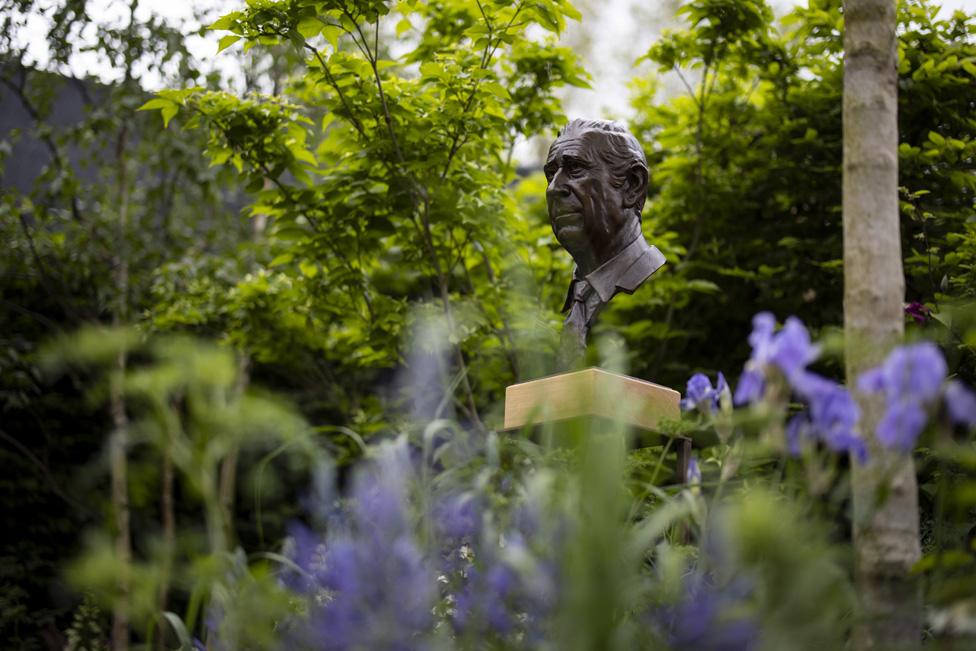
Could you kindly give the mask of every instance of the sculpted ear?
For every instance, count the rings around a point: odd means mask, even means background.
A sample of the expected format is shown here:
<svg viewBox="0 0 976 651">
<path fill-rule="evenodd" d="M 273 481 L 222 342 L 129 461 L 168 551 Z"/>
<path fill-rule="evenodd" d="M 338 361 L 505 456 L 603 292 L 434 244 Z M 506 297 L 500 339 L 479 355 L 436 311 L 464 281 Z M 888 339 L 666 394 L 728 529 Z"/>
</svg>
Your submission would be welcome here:
<svg viewBox="0 0 976 651">
<path fill-rule="evenodd" d="M 625 207 L 630 208 L 639 205 L 645 197 L 648 185 L 648 174 L 647 169 L 640 165 L 634 164 L 628 169 L 625 179 L 623 197 Z"/>
</svg>

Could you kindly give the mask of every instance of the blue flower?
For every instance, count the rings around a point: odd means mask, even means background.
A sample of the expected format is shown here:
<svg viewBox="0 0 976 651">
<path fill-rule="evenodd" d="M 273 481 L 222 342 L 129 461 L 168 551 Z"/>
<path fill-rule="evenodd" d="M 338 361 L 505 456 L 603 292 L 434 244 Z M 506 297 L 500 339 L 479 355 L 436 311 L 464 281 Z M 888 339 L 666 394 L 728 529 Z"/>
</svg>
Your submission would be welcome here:
<svg viewBox="0 0 976 651">
<path fill-rule="evenodd" d="M 783 328 L 771 340 L 772 349 L 769 361 L 780 369 L 787 378 L 792 378 L 797 373 L 803 370 L 819 356 L 820 348 L 812 344 L 807 330 L 799 319 L 791 316 L 787 318 Z"/>
<path fill-rule="evenodd" d="M 752 353 L 741 378 L 735 394 L 735 403 L 739 405 L 752 403 L 761 398 L 765 387 L 766 376 L 772 369 L 776 369 L 792 383 L 819 354 L 820 348 L 811 342 L 809 333 L 801 321 L 795 317 L 788 317 L 782 329 L 774 333 L 775 319 L 770 312 L 762 312 L 753 317 L 753 330 L 748 339 L 752 347 Z"/>
<path fill-rule="evenodd" d="M 462 493 L 442 499 L 434 508 L 433 516 L 439 534 L 452 541 L 472 540 L 477 537 L 481 529 L 482 507 L 481 501 L 471 493 Z"/>
<path fill-rule="evenodd" d="M 925 325 L 926 323 L 931 317 L 932 310 L 920 302 L 913 302 L 905 306 L 904 310 L 905 314 L 911 317 L 919 325 Z"/>
<path fill-rule="evenodd" d="M 748 651 L 756 647 L 758 642 L 758 629 L 751 618 L 729 618 L 726 613 L 744 597 L 733 585 L 731 589 L 721 589 L 711 585 L 700 573 L 696 572 L 685 577 L 682 599 L 676 604 L 663 609 L 654 615 L 665 635 L 672 651 Z"/>
<path fill-rule="evenodd" d="M 794 415 L 787 423 L 785 433 L 788 452 L 793 456 L 800 456 L 802 440 L 809 435 L 809 418 L 806 413 Z"/>
<path fill-rule="evenodd" d="M 470 639 L 505 641 L 501 646 L 512 646 L 511 640 L 520 640 L 516 647 L 543 641 L 559 591 L 559 563 L 555 562 L 563 541 L 559 519 L 550 519 L 536 500 L 526 497 L 512 515 L 512 527 L 503 534 L 484 520 L 472 537 L 459 565 L 452 554 L 442 557 L 443 588 L 452 606 L 450 622 L 457 636 Z"/>
<path fill-rule="evenodd" d="M 796 456 L 800 454 L 802 439 L 811 438 L 822 441 L 832 451 L 852 454 L 862 463 L 867 460 L 867 447 L 858 433 L 857 426 L 860 416 L 860 410 L 849 391 L 844 387 L 828 379 L 805 370 L 795 378 L 795 390 L 809 405 L 809 413 L 795 415 L 788 423 L 786 430 L 787 446 L 790 453 Z"/>
<path fill-rule="evenodd" d="M 407 529 L 409 506 L 407 500 L 410 488 L 409 483 L 413 473 L 409 449 L 403 440 L 383 446 L 375 460 L 355 475 L 352 492 L 352 509 L 355 519 L 362 528 L 370 530 L 377 536 L 390 538 Z"/>
<path fill-rule="evenodd" d="M 291 523 L 288 527 L 288 545 L 285 553 L 301 568 L 302 572 L 287 572 L 282 577 L 282 581 L 288 588 L 300 592 L 315 591 L 317 584 L 317 575 L 323 569 L 324 547 L 322 539 L 304 525 L 299 523 Z"/>
<path fill-rule="evenodd" d="M 889 404 L 904 401 L 928 402 L 937 397 L 946 378 L 947 369 L 945 360 L 939 348 L 933 343 L 925 341 L 914 344 L 895 348 L 879 367 L 866 372 L 858 379 L 858 388 L 867 393 L 883 392 Z"/>
<path fill-rule="evenodd" d="M 882 444 L 891 449 L 910 452 L 924 429 L 928 420 L 927 408 L 941 395 L 945 382 L 947 370 L 946 362 L 939 348 L 931 342 L 925 341 L 895 348 L 880 366 L 863 373 L 857 383 L 858 389 L 867 394 L 882 393 L 886 400 L 886 411 L 876 427 L 875 435 Z"/>
<path fill-rule="evenodd" d="M 518 540 L 512 539 L 502 548 L 485 541 L 474 550 L 472 562 L 462 571 L 460 582 L 452 591 L 454 605 L 451 622 L 458 635 L 479 638 L 507 636 L 515 633 L 529 635 L 536 633 L 552 609 L 555 592 L 554 566 L 534 557 Z M 509 557 L 515 555 L 522 557 L 517 570 Z"/>
<path fill-rule="evenodd" d="M 838 452 L 853 453 L 862 464 L 867 458 L 867 449 L 856 428 L 860 417 L 860 411 L 850 392 L 843 386 L 828 381 L 828 385 L 808 396 L 812 428 L 816 434 L 831 450 Z"/>
<path fill-rule="evenodd" d="M 742 373 L 733 398 L 736 405 L 741 405 L 750 404 L 761 399 L 765 390 L 765 382 L 763 374 L 759 370 L 746 368 Z"/>
<path fill-rule="evenodd" d="M 876 430 L 877 437 L 886 447 L 907 452 L 911 451 L 918 437 L 924 429 L 927 421 L 927 413 L 917 401 L 902 401 L 889 405 Z"/>
<path fill-rule="evenodd" d="M 421 649 L 429 647 L 427 639 L 433 625 L 432 610 L 437 598 L 436 575 L 416 541 L 407 500 L 413 473 L 409 452 L 404 441 L 381 446 L 375 460 L 356 474 L 349 507 L 330 524 L 330 536 L 322 543 L 300 527 L 293 527 L 294 560 L 304 571 L 303 580 L 285 582 L 309 595 L 308 625 L 296 629 L 297 647 L 306 644 L 313 648 L 341 651 L 366 648 L 380 650 Z"/>
<path fill-rule="evenodd" d="M 706 375 L 699 373 L 694 374 L 688 381 L 686 387 L 686 397 L 681 400 L 681 408 L 686 411 L 698 410 L 707 414 L 719 408 L 722 394 L 729 390 L 724 375 L 719 371 L 717 378 L 716 386 L 713 388 L 710 380 Z"/>
<path fill-rule="evenodd" d="M 976 426 L 976 395 L 959 381 L 953 380 L 947 384 L 945 391 L 945 401 L 949 417 L 953 423 L 969 428 Z"/>
<path fill-rule="evenodd" d="M 689 484 L 700 484 L 702 476 L 699 464 L 696 457 L 692 456 L 689 462 L 687 472 L 687 480 Z"/>
</svg>

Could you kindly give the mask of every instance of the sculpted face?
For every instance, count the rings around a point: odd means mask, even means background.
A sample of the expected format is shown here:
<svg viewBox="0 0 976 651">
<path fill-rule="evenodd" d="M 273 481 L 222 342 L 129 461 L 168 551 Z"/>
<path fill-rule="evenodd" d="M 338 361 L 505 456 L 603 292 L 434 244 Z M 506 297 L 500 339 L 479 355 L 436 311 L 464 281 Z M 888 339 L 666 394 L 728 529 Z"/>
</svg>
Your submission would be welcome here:
<svg viewBox="0 0 976 651">
<path fill-rule="evenodd" d="M 589 130 L 581 132 L 571 132 L 559 137 L 552 145 L 544 169 L 548 183 L 546 195 L 549 217 L 555 235 L 560 244 L 569 251 L 580 267 L 586 271 L 594 269 L 611 257 L 631 240 L 620 243 L 639 219 L 627 205 L 626 186 L 617 189 L 612 185 L 609 168 L 600 155 L 606 145 L 605 136 L 599 131 Z"/>
</svg>

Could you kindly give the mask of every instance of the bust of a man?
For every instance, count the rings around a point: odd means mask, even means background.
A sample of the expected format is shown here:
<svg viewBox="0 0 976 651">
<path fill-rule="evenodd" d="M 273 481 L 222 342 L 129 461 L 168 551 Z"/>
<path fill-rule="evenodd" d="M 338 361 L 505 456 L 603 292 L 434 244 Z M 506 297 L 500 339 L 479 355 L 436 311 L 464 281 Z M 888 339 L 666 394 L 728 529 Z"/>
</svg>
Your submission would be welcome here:
<svg viewBox="0 0 976 651">
<path fill-rule="evenodd" d="M 564 355 L 576 356 L 585 351 L 587 334 L 597 315 L 618 292 L 632 293 L 655 271 L 666 262 L 659 249 L 646 243 L 641 227 L 641 215 L 648 186 L 648 169 L 645 155 L 637 139 L 619 124 L 607 121 L 575 119 L 564 127 L 550 148 L 544 169 L 548 183 L 546 195 L 549 217 L 556 239 L 572 256 L 576 264 L 563 309 L 568 314 L 564 326 Z"/>
</svg>

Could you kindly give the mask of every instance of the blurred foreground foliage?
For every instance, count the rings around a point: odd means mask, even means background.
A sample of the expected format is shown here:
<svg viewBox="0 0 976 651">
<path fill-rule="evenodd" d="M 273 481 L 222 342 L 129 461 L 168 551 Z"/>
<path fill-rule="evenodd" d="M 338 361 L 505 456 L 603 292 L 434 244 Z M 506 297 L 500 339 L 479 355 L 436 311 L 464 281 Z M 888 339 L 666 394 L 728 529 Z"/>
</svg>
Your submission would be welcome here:
<svg viewBox="0 0 976 651">
<path fill-rule="evenodd" d="M 762 375 L 762 387 L 736 410 L 729 386 L 688 385 L 684 420 L 665 425 L 670 435 L 690 436 L 699 448 L 686 484 L 671 483 L 676 460 L 669 447 L 632 441 L 628 432 L 605 421 L 549 424 L 538 435 L 482 434 L 447 420 L 432 421 L 362 448 L 363 458 L 347 473 L 331 464 L 322 438 L 288 405 L 253 391 L 241 392 L 235 359 L 227 350 L 172 337 L 144 344 L 121 331 L 71 337 L 47 350 L 50 364 L 100 367 L 103 382 L 123 381 L 133 417 L 132 454 L 172 460 L 180 515 L 157 518 L 154 503 L 139 506 L 135 561 L 123 563 L 100 534 L 87 538 L 86 552 L 67 569 L 71 582 L 93 595 L 70 630 L 75 637 L 90 629 L 100 607 L 109 610 L 123 598 L 146 649 L 161 644 L 187 649 L 594 649 L 751 650 L 841 648 L 860 615 L 851 577 L 847 457 L 837 455 L 837 409 L 818 409 L 817 400 L 847 390 L 806 369 L 821 354 L 801 323 L 793 319 L 776 335 L 766 314 L 756 320 L 749 371 Z M 940 482 L 931 493 L 940 503 L 940 532 L 917 569 L 930 594 L 929 642 L 932 649 L 973 642 L 971 608 L 976 575 L 970 527 L 974 504 L 960 501 L 973 487 L 972 448 L 976 422 L 976 394 L 949 381 L 939 348 L 925 343 L 926 357 L 906 351 L 914 367 L 911 379 L 891 370 L 894 354 L 878 376 L 912 383 L 907 400 L 925 395 L 930 413 L 910 436 L 928 462 L 960 483 Z M 270 506 L 279 514 L 290 509 L 262 484 L 275 471 L 307 480 L 284 540 L 264 541 L 237 534 L 256 521 L 259 531 Z M 231 450 L 241 450 L 256 474 L 243 491 L 255 506 L 249 515 L 232 519 L 218 493 L 222 461 Z M 812 431 L 791 434 L 784 418 L 799 411 L 790 392 L 809 396 Z M 125 378 L 118 378 L 109 339 L 135 359 Z M 132 578 L 128 596 L 116 592 L 119 575 Z"/>
<path fill-rule="evenodd" d="M 577 14 L 567 1 L 331 2 L 255 0 L 217 21 L 224 56 L 242 56 L 251 86 L 244 96 L 219 91 L 195 69 L 178 29 L 136 18 L 136 3 L 124 3 L 128 21 L 100 28 L 94 51 L 119 73 L 120 84 L 94 86 L 80 123 L 64 125 L 55 113 L 64 80 L 26 67 L 11 37 L 40 2 L 3 6 L 2 82 L 33 122 L 29 131 L 5 134 L 0 153 L 9 169 L 20 138 L 35 138 L 47 161 L 32 189 L 3 188 L 0 229 L 7 254 L 0 259 L 0 463 L 11 470 L 0 481 L 4 530 L 18 532 L 0 551 L 0 638 L 17 648 L 88 648 L 113 601 L 113 507 L 105 502 L 115 403 L 129 419 L 126 448 L 133 537 L 131 610 L 137 639 L 225 639 L 230 648 L 266 648 L 279 623 L 316 609 L 281 586 L 286 523 L 301 516 L 320 533 L 337 497 L 326 488 L 355 483 L 350 461 L 388 453 L 371 444 L 399 433 L 415 458 L 397 471 L 417 500 L 398 506 L 413 515 L 402 531 L 435 576 L 468 580 L 435 562 L 435 499 L 474 491 L 493 530 L 477 530 L 485 561 L 525 571 L 555 561 L 582 587 L 539 622 L 551 634 L 559 616 L 580 626 L 578 640 L 546 637 L 551 643 L 602 649 L 633 643 L 715 649 L 761 626 L 770 648 L 834 648 L 855 612 L 847 587 L 845 478 L 833 463 L 793 466 L 760 446 L 747 454 L 720 435 L 702 456 L 703 487 L 662 489 L 674 452 L 661 446 L 639 450 L 603 469 L 518 439 L 494 436 L 504 386 L 550 372 L 569 261 L 550 235 L 541 173 L 517 174 L 511 155 L 520 138 L 553 134 L 563 119 L 557 98 L 560 87 L 586 85 L 587 75 L 555 36 Z M 760 309 L 801 316 L 816 331 L 841 323 L 841 2 L 812 0 L 777 22 L 761 1 L 711 0 L 686 4 L 687 27 L 664 36 L 646 55 L 663 77 L 635 79 L 633 129 L 645 146 L 653 174 L 644 230 L 671 262 L 633 297 L 620 296 L 603 319 L 604 359 L 626 351 L 630 373 L 676 387 L 694 370 L 734 372 L 745 361 L 750 318 Z M 974 204 L 974 19 L 961 13 L 936 20 L 934 3 L 913 0 L 900 4 L 900 158 L 906 275 L 922 333 L 942 343 L 952 373 L 973 381 L 976 328 L 964 303 L 976 287 Z M 954 605 L 972 586 L 970 442 L 950 454 L 921 447 L 926 565 L 940 605 Z M 433 637 L 501 648 L 537 647 L 524 617 L 506 629 L 456 621 L 457 593 L 429 586 L 440 625 Z M 506 551 L 519 504 L 548 504 L 567 521 L 559 558 Z M 79 51 L 82 31 L 95 25 L 77 2 L 56 3 L 49 40 L 58 71 Z M 69 575 L 100 598 L 86 601 L 64 581 L 65 562 L 78 554 L 82 529 L 101 528 Z M 53 338 L 67 343 L 53 358 L 72 362 L 45 378 L 41 344 Z M 149 98 L 138 84 L 143 70 L 165 74 L 173 89 Z M 688 93 L 661 99 L 665 72 Z M 168 336 L 178 332 L 217 340 L 219 349 Z M 60 336 L 96 324 L 133 325 L 134 330 L 88 328 L 79 339 Z M 284 404 L 253 391 L 252 380 L 288 397 Z M 740 423 L 746 437 L 760 429 L 751 411 Z M 710 427 L 687 420 L 675 428 L 690 434 Z M 620 497 L 622 467 L 634 499 Z M 310 485 L 314 508 L 299 508 Z M 512 592 L 513 613 L 528 596 Z M 828 355 L 823 372 L 840 368 Z"/>
</svg>

